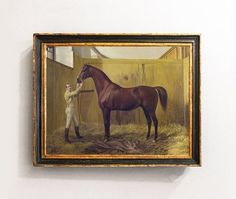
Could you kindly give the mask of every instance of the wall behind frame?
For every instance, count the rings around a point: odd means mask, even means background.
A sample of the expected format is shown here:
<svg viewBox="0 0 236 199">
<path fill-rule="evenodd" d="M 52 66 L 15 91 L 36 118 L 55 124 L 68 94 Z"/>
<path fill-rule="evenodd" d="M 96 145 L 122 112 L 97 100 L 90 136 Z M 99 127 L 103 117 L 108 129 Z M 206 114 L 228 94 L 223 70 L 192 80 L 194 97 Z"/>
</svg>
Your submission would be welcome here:
<svg viewBox="0 0 236 199">
<path fill-rule="evenodd" d="M 1 112 L 0 116 L 1 126 L 1 136 L 0 153 L 1 157 L 0 172 L 0 199 L 7 199 L 63 199 L 67 198 L 104 199 L 139 199 L 150 198 L 173 199 L 235 199 L 236 160 L 235 155 L 236 147 L 235 142 L 236 94 L 235 90 L 236 80 L 235 54 L 236 30 L 235 22 L 236 16 L 236 0 L 218 0 L 214 1 L 198 0 L 181 0 L 177 1 L 155 0 L 112 0 L 95 1 L 91 0 L 58 0 L 54 2 L 46 0 L 20 0 L 0 0 L 1 42 L 1 71 L 0 76 L 1 96 L 0 100 Z M 202 109 L 202 154 L 203 164 L 201 168 L 84 168 L 33 168 L 32 162 L 32 37 L 33 32 L 57 32 L 112 33 L 201 33 L 201 72 L 202 84 L 201 88 Z"/>
</svg>

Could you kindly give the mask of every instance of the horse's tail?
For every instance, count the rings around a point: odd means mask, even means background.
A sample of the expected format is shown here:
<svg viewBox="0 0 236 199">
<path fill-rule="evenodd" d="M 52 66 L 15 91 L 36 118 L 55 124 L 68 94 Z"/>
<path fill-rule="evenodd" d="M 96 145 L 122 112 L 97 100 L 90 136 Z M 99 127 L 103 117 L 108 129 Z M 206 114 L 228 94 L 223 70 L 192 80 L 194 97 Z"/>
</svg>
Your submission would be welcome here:
<svg viewBox="0 0 236 199">
<path fill-rule="evenodd" d="M 155 87 L 155 89 L 160 99 L 160 102 L 163 109 L 165 111 L 167 107 L 167 99 L 168 97 L 166 89 L 162 87 L 158 86 L 159 87 Z"/>
</svg>

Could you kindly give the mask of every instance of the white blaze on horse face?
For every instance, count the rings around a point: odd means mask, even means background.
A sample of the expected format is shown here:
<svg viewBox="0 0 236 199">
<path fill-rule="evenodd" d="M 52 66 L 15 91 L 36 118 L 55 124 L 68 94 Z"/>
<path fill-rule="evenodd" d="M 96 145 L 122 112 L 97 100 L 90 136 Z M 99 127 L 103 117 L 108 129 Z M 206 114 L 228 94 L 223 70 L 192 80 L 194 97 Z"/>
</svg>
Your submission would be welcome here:
<svg viewBox="0 0 236 199">
<path fill-rule="evenodd" d="M 83 82 L 82 77 L 81 79 L 82 70 L 83 70 L 82 68 L 77 76 L 77 81 L 79 81 Z"/>
<path fill-rule="evenodd" d="M 78 80 L 80 84 L 82 84 L 84 80 L 82 77 L 79 77 Z"/>
<path fill-rule="evenodd" d="M 81 77 L 81 70 L 78 76 L 77 74 L 77 81 L 78 83 L 82 83 L 83 81 Z"/>
</svg>

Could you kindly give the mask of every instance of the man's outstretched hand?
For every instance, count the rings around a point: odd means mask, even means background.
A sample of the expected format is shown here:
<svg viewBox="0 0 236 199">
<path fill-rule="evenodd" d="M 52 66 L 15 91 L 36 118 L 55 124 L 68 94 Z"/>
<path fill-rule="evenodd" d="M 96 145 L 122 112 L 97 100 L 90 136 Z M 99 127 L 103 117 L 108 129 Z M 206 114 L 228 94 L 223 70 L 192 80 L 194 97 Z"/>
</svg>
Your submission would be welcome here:
<svg viewBox="0 0 236 199">
<path fill-rule="evenodd" d="M 83 84 L 81 83 L 77 83 L 77 86 L 80 90 Z"/>
</svg>

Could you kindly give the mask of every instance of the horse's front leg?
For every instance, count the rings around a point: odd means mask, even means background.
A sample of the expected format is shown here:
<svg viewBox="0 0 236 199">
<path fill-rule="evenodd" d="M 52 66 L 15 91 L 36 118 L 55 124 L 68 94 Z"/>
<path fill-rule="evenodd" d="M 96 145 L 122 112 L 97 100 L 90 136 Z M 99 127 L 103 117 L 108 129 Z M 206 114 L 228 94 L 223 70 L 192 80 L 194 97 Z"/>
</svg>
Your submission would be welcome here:
<svg viewBox="0 0 236 199">
<path fill-rule="evenodd" d="M 103 115 L 104 124 L 105 132 L 104 140 L 105 142 L 109 140 L 110 136 L 110 110 L 108 109 L 102 109 Z"/>
</svg>

